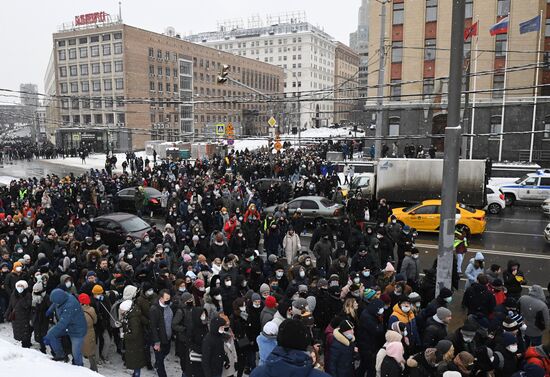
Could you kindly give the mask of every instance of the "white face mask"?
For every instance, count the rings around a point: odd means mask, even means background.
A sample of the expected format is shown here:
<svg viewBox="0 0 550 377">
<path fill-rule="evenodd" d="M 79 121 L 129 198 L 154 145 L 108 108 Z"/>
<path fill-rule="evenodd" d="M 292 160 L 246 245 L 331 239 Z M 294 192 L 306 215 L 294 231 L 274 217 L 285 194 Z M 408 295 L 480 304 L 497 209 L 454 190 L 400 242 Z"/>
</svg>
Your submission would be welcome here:
<svg viewBox="0 0 550 377">
<path fill-rule="evenodd" d="M 215 298 L 213 299 L 220 300 L 222 299 L 221 295 L 217 295 L 213 297 Z"/>
<path fill-rule="evenodd" d="M 276 276 L 278 279 L 282 278 L 283 274 L 283 272 L 276 272 Z"/>
<path fill-rule="evenodd" d="M 205 321 L 206 319 L 206 315 L 204 314 L 203 313 L 200 317 L 201 321 Z"/>
<path fill-rule="evenodd" d="M 246 306 L 242 306 L 241 308 L 240 306 L 240 311 L 242 312 L 246 312 Z"/>
<path fill-rule="evenodd" d="M 231 287 L 232 283 L 230 280 L 225 282 L 226 287 Z"/>
<path fill-rule="evenodd" d="M 360 280 L 360 278 L 354 278 L 353 281 L 355 284 L 359 284 Z"/>
<path fill-rule="evenodd" d="M 401 306 L 401 308 L 404 313 L 408 313 L 410 310 L 411 309 L 410 306 Z"/>
<path fill-rule="evenodd" d="M 69 282 L 65 282 L 65 286 L 68 288 L 71 288 L 72 286 L 72 282 L 68 281 Z"/>
<path fill-rule="evenodd" d="M 262 305 L 258 303 L 257 303 L 253 303 L 253 307 L 256 308 L 258 308 Z"/>
<path fill-rule="evenodd" d="M 447 297 L 444 299 L 447 303 L 451 303 L 452 301 L 452 297 Z"/>
<path fill-rule="evenodd" d="M 24 290 L 24 288 L 22 287 L 16 287 L 17 292 L 21 294 Z"/>
<path fill-rule="evenodd" d="M 303 278 L 305 277 L 305 273 L 302 269 L 299 273 L 299 275 L 302 279 Z"/>
<path fill-rule="evenodd" d="M 222 328 L 218 328 L 220 329 L 218 330 L 220 334 L 224 334 L 225 332 L 223 327 L 220 327 Z"/>
<path fill-rule="evenodd" d="M 378 311 L 378 314 L 381 315 L 384 313 L 384 308 L 380 308 Z"/>
<path fill-rule="evenodd" d="M 15 268 L 16 273 L 17 272 L 21 272 L 22 271 L 22 267 L 19 266 Z"/>
<path fill-rule="evenodd" d="M 517 344 L 513 344 L 506 347 L 510 352 L 515 353 L 518 351 L 518 346 Z"/>
<path fill-rule="evenodd" d="M 526 324 L 522 324 L 520 327 L 521 332 L 522 331 L 525 331 L 527 329 L 527 325 Z"/>
</svg>

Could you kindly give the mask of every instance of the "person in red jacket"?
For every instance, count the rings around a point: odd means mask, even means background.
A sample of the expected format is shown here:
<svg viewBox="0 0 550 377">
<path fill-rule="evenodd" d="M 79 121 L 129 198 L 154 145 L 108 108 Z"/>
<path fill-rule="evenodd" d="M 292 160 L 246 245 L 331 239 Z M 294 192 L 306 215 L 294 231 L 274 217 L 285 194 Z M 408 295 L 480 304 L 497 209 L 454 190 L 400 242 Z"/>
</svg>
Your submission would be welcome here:
<svg viewBox="0 0 550 377">
<path fill-rule="evenodd" d="M 526 351 L 524 356 L 526 364 L 532 364 L 544 369 L 545 373 L 545 377 L 550 377 L 550 344 L 545 344 L 547 345 L 533 346 L 529 347 Z"/>
<path fill-rule="evenodd" d="M 503 304 L 507 297 L 502 280 L 497 278 L 492 283 L 488 283 L 487 286 L 488 290 L 494 295 L 496 303 L 496 305 L 500 305 Z"/>
<path fill-rule="evenodd" d="M 237 219 L 236 213 L 232 213 L 230 217 L 226 222 L 224 226 L 224 230 L 227 240 L 230 240 L 233 233 L 236 227 L 240 225 L 240 223 Z"/>
</svg>

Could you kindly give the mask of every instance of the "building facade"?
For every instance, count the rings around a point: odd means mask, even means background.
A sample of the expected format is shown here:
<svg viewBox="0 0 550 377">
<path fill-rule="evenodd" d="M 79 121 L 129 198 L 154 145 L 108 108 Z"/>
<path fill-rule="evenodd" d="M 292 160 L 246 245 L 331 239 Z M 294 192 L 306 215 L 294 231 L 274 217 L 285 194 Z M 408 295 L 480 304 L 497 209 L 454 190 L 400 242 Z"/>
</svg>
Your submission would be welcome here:
<svg viewBox="0 0 550 377">
<path fill-rule="evenodd" d="M 356 99 L 358 95 L 358 81 L 357 77 L 359 68 L 360 60 L 359 56 L 354 50 L 338 41 L 335 51 L 335 65 L 334 69 L 335 73 L 334 88 L 334 123 L 342 124 L 352 120 L 352 113 L 357 102 Z"/>
<path fill-rule="evenodd" d="M 218 84 L 216 78 L 224 64 L 229 65 L 231 73 L 242 77 L 252 89 L 270 93 L 282 92 L 283 70 L 265 63 L 184 41 L 177 34 L 164 35 L 116 22 L 106 22 L 61 31 L 53 35 L 53 70 L 57 100 L 48 106 L 58 108 L 56 123 L 55 140 L 57 145 L 67 148 L 85 145 L 94 150 L 124 150 L 144 148 L 144 142 L 151 139 L 171 141 L 184 140 L 207 141 L 211 138 L 202 135 L 202 130 L 209 124 L 246 121 L 252 133 L 266 132 L 269 116 L 269 105 L 256 99 L 253 91 L 230 83 Z"/>
<path fill-rule="evenodd" d="M 186 37 L 189 41 L 213 47 L 220 51 L 229 52 L 238 56 L 246 57 L 277 66 L 284 70 L 284 92 L 287 98 L 284 111 L 277 121 L 282 124 L 285 131 L 295 127 L 308 128 L 316 126 L 326 126 L 333 123 L 334 102 L 331 90 L 334 84 L 335 68 L 335 52 L 336 44 L 333 38 L 322 30 L 307 22 L 304 12 L 299 12 L 267 17 L 265 24 L 258 18 L 252 18 L 246 28 L 238 21 L 221 22 L 217 31 L 200 33 Z M 311 101 L 315 99 L 323 99 L 323 101 Z"/>
<path fill-rule="evenodd" d="M 37 84 L 27 83 L 25 84 L 20 84 L 20 95 L 21 103 L 26 106 L 37 108 L 39 105 L 38 88 Z"/>
<path fill-rule="evenodd" d="M 465 30 L 477 22 L 478 35 L 470 38 L 465 42 L 463 97 L 463 120 L 465 131 L 477 136 L 463 138 L 462 155 L 483 158 L 488 156 L 497 160 L 501 151 L 502 160 L 520 160 L 529 155 L 533 109 L 533 97 L 538 84 L 539 104 L 535 121 L 534 154 L 539 161 L 550 160 L 550 114 L 546 103 L 550 90 L 545 85 L 550 84 L 550 71 L 540 66 L 539 82 L 535 82 L 537 58 L 543 61 L 542 53 L 550 50 L 550 21 L 547 0 L 466 0 Z M 413 140 L 405 136 L 443 135 L 447 117 L 446 94 L 448 86 L 452 5 L 451 0 L 395 0 L 385 5 L 375 1 L 369 3 L 369 42 L 370 56 L 386 52 L 384 99 L 385 107 L 383 135 L 394 137 L 403 147 L 408 141 L 425 145 L 434 144 L 441 152 L 444 147 L 442 137 L 429 137 Z M 542 12 L 542 42 L 540 46 L 538 32 L 520 33 L 519 24 L 535 17 Z M 379 64 L 374 64 L 369 68 L 368 97 L 376 97 Z M 508 33 L 492 36 L 489 28 L 510 14 Z M 386 6 L 386 42 L 381 50 L 379 44 L 381 6 Z M 367 101 L 367 109 L 374 109 L 374 103 Z M 503 99 L 504 87 L 506 92 L 503 112 Z"/>
<path fill-rule="evenodd" d="M 367 97 L 367 91 L 368 82 L 369 48 L 369 0 L 363 0 L 358 12 L 358 27 L 356 31 L 350 34 L 350 47 L 357 52 L 360 58 L 358 77 L 358 81 L 359 89 L 358 93 L 360 97 Z"/>
</svg>

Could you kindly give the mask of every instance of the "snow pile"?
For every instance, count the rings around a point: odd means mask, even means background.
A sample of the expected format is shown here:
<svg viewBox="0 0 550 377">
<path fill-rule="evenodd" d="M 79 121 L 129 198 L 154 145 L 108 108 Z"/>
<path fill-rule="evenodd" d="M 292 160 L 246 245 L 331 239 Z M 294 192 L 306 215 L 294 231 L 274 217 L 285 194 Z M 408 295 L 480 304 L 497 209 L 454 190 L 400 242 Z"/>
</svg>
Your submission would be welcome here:
<svg viewBox="0 0 550 377">
<path fill-rule="evenodd" d="M 35 377 L 37 374 L 43 377 L 72 377 L 76 376 L 83 377 L 99 377 L 100 375 L 86 368 L 74 366 L 69 363 L 57 362 L 53 361 L 47 356 L 35 350 L 29 349 L 24 349 L 19 346 L 10 343 L 0 338 L 0 368 L 7 373 L 6 375 L 14 374 L 18 377 Z"/>
</svg>

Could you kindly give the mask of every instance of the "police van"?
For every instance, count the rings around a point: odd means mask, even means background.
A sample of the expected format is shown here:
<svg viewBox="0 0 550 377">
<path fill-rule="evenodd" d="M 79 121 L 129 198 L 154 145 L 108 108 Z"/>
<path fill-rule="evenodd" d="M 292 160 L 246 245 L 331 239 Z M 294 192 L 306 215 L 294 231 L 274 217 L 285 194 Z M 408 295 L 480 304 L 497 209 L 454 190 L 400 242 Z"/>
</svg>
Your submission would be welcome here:
<svg viewBox="0 0 550 377">
<path fill-rule="evenodd" d="M 530 173 L 512 182 L 506 183 L 501 183 L 499 186 L 500 190 L 504 193 L 505 197 L 506 206 L 510 206 L 514 204 L 514 202 L 541 203 L 550 197 L 550 169 L 539 169 L 534 173 Z"/>
</svg>

